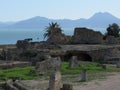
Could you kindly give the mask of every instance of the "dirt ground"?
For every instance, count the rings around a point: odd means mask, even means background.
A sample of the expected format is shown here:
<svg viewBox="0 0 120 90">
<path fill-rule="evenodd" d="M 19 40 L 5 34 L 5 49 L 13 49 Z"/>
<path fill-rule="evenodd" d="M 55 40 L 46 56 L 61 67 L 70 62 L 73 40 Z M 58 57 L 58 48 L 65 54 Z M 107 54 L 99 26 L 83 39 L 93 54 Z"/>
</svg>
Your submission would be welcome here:
<svg viewBox="0 0 120 90">
<path fill-rule="evenodd" d="M 116 73 L 112 74 L 111 76 L 109 76 L 105 79 L 97 80 L 93 80 L 89 82 L 85 82 L 79 85 L 77 84 L 78 85 L 74 85 L 74 90 L 120 90 L 120 73 Z"/>
</svg>

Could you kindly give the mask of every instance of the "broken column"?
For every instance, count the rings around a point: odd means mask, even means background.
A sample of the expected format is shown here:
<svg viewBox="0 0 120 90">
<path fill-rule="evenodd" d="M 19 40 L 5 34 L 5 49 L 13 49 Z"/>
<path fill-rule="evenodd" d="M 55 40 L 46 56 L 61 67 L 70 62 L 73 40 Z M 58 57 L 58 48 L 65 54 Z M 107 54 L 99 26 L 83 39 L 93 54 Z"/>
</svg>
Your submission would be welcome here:
<svg viewBox="0 0 120 90">
<path fill-rule="evenodd" d="M 61 86 L 61 73 L 58 71 L 56 72 L 52 75 L 50 77 L 49 86 L 49 90 L 60 90 Z"/>
</svg>

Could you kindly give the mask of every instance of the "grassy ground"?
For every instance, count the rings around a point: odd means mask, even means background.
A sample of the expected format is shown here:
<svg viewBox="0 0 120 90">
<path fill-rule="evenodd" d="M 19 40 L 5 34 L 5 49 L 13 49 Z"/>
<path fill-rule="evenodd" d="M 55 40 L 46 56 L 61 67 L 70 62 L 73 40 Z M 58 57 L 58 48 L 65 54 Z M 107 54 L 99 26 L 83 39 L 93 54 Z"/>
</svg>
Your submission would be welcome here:
<svg viewBox="0 0 120 90">
<path fill-rule="evenodd" d="M 106 69 L 104 69 L 97 63 L 92 62 L 88 64 L 84 65 L 81 65 L 77 67 L 71 68 L 68 67 L 68 63 L 66 62 L 62 64 L 61 71 L 63 75 L 68 74 L 80 74 L 82 69 L 86 69 L 88 73 L 92 73 L 103 72 L 120 72 L 120 68 L 117 68 L 112 65 L 105 65 L 107 66 Z"/>
<path fill-rule="evenodd" d="M 4 70 L 0 70 L 0 80 L 3 81 L 11 78 L 20 79 L 25 79 L 23 80 L 29 79 L 33 79 L 37 77 L 38 75 L 38 74 L 34 72 L 34 69 L 36 68 L 32 67 L 26 67 L 24 68 L 16 68 Z"/>
<path fill-rule="evenodd" d="M 81 71 L 82 69 L 86 69 L 87 71 L 87 81 L 96 80 L 96 79 L 100 80 L 104 80 L 105 79 L 109 76 L 113 75 L 113 73 L 120 72 L 120 68 L 116 68 L 116 66 L 114 65 L 105 65 L 107 66 L 106 69 L 105 69 L 100 66 L 101 65 L 97 63 L 93 63 L 93 62 L 89 64 L 79 66 L 74 68 L 69 68 L 68 66 L 68 62 L 67 64 L 66 62 L 62 64 L 62 66 L 61 71 L 63 75 L 62 80 L 64 83 L 71 83 L 69 82 L 74 83 L 78 83 L 79 82 L 80 84 L 81 80 Z"/>
<path fill-rule="evenodd" d="M 0 87 L 0 90 L 4 90 L 4 89 Z"/>
<path fill-rule="evenodd" d="M 68 64 L 69 63 L 65 62 L 62 64 L 61 71 L 62 75 L 74 75 L 72 76 L 76 75 L 81 74 L 81 69 L 83 69 L 83 68 L 87 70 L 88 75 L 93 75 L 91 76 L 98 75 L 95 73 L 100 73 L 98 74 L 105 72 L 120 72 L 120 69 L 119 68 L 111 67 L 113 66 L 108 66 L 107 69 L 104 69 L 101 67 L 96 63 L 92 63 L 85 65 L 79 66 L 74 68 L 70 68 L 69 69 Z M 4 70 L 0 70 L 0 81 L 3 81 L 11 78 L 20 79 L 26 80 L 35 79 L 41 76 L 42 75 L 40 75 L 36 73 L 35 72 L 35 67 L 27 67 L 23 68 L 16 68 Z M 49 73 L 48 73 L 42 76 L 47 76 L 51 74 Z M 95 74 L 92 74 L 93 73 Z"/>
</svg>

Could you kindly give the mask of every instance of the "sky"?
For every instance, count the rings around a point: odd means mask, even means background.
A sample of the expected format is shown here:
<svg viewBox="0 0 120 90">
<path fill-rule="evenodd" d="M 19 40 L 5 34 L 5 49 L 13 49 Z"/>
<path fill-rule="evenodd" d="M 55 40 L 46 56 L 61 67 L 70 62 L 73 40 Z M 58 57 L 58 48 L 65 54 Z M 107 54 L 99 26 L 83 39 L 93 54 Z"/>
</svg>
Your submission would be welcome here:
<svg viewBox="0 0 120 90">
<path fill-rule="evenodd" d="M 37 16 L 40 16 L 52 19 L 71 19 L 73 20 L 83 18 L 89 18 L 94 14 L 98 12 L 108 12 L 119 18 L 120 18 L 120 0 L 0 0 L 0 21 L 4 22 L 11 21 L 18 21 L 23 20 Z"/>
</svg>

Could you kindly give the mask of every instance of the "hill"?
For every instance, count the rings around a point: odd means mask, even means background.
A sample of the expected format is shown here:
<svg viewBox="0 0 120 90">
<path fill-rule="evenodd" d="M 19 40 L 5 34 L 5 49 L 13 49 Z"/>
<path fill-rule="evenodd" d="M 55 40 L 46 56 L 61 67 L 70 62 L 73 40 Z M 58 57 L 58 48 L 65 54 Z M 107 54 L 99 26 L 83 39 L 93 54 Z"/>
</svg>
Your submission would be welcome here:
<svg viewBox="0 0 120 90">
<path fill-rule="evenodd" d="M 59 23 L 62 28 L 68 28 L 83 27 L 98 28 L 106 28 L 109 24 L 116 23 L 120 25 L 120 19 L 116 17 L 111 14 L 106 12 L 104 13 L 98 12 L 100 13 L 95 13 L 93 16 L 88 19 L 83 19 L 83 18 L 75 20 L 65 19 L 59 19 L 53 20 L 55 19 L 50 19 L 43 17 L 38 16 L 25 20 L 20 21 L 15 23 L 10 24 L 6 23 L 2 23 L 1 21 L 0 26 L 0 28 L 15 29 L 41 29 L 45 28 L 45 26 L 49 25 L 47 24 L 51 22 L 55 22 Z"/>
</svg>

